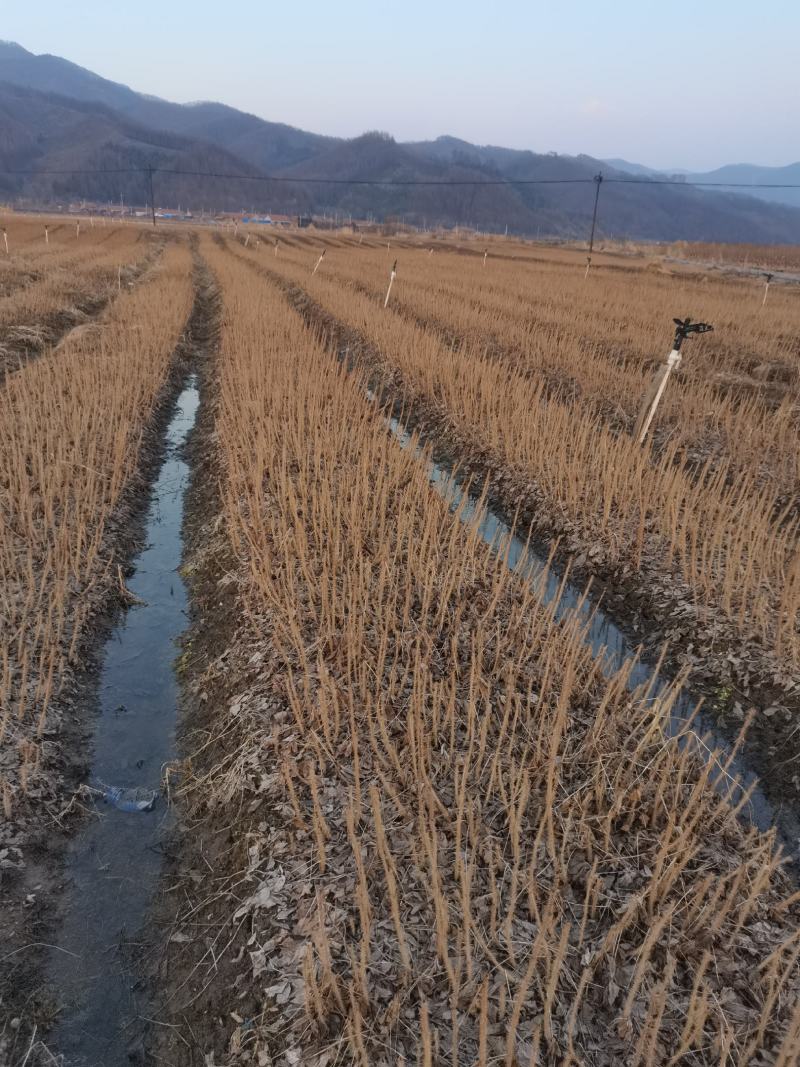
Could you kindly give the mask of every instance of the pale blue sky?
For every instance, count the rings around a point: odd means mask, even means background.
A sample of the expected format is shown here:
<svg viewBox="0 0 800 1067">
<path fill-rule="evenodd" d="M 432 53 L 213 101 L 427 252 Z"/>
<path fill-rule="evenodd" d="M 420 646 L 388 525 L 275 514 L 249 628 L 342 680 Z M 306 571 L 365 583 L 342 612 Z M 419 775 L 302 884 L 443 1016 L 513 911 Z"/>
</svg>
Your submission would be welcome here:
<svg viewBox="0 0 800 1067">
<path fill-rule="evenodd" d="M 352 137 L 368 129 L 385 129 L 401 140 L 431 138 L 446 132 L 479 143 L 630 159 L 658 167 L 708 168 L 727 162 L 786 164 L 800 157 L 798 106 L 800 102 L 800 3 L 778 0 L 763 5 L 739 0 L 562 0 L 556 3 L 389 0 L 362 2 L 196 2 L 5 0 L 0 7 L 0 38 L 14 40 L 34 52 L 52 52 L 138 90 L 175 100 L 216 99 L 267 118 L 323 133 Z"/>
</svg>

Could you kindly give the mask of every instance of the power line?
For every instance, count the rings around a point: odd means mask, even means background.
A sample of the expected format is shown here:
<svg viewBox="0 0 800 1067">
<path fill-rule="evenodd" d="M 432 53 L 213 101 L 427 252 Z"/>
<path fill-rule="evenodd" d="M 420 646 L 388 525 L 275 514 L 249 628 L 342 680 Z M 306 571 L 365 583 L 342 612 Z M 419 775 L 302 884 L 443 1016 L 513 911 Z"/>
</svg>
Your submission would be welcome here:
<svg viewBox="0 0 800 1067">
<path fill-rule="evenodd" d="M 583 184 L 594 179 L 574 178 L 531 179 L 498 179 L 472 180 L 450 179 L 439 180 L 433 179 L 356 179 L 308 178 L 277 176 L 244 175 L 163 169 L 159 173 L 166 174 L 175 174 L 226 179 L 244 179 L 248 180 L 308 184 L 376 186 L 476 186 L 531 185 L 556 184 Z"/>
<path fill-rule="evenodd" d="M 556 185 L 595 185 L 595 191 L 590 234 L 588 242 L 589 255 L 587 264 L 591 264 L 598 211 L 598 205 L 601 183 L 653 186 L 675 186 L 680 188 L 743 190 L 770 189 L 800 189 L 800 183 L 687 182 L 684 178 L 654 178 L 629 176 L 607 177 L 600 172 L 594 176 L 581 178 L 491 179 L 375 179 L 321 178 L 188 170 L 177 168 L 156 167 L 149 164 L 145 167 L 104 169 L 70 168 L 36 170 L 28 169 L 0 169 L 0 174 L 40 176 L 47 175 L 71 175 L 86 176 L 136 174 L 147 178 L 149 186 L 153 226 L 156 226 L 155 198 L 153 188 L 153 174 L 160 174 L 230 181 L 239 180 L 272 183 L 306 185 L 376 187 L 505 187 Z"/>
<path fill-rule="evenodd" d="M 384 186 L 463 186 L 484 185 L 488 186 L 558 184 L 583 184 L 594 179 L 574 178 L 457 180 L 416 179 L 412 180 L 398 179 L 347 179 L 241 174 L 225 172 L 212 172 L 153 167 L 149 168 L 25 170 L 0 169 L 0 174 L 39 176 L 44 175 L 87 175 L 120 174 L 168 174 L 206 178 L 304 184 Z"/>
<path fill-rule="evenodd" d="M 370 186 L 374 187 L 421 186 L 427 187 L 490 186 L 515 186 L 593 184 L 597 177 L 519 179 L 515 178 L 487 179 L 386 179 L 330 178 L 242 174 L 226 172 L 210 172 L 156 167 L 134 168 L 72 169 L 14 169 L 0 168 L 0 174 L 40 176 L 49 175 L 75 175 L 150 174 L 167 174 L 205 178 L 297 184 Z M 627 177 L 604 177 L 606 183 L 652 186 L 679 186 L 684 188 L 751 189 L 800 189 L 800 183 L 779 183 L 695 182 L 678 179 L 663 179 Z"/>
<path fill-rule="evenodd" d="M 41 174 L 56 175 L 65 175 L 122 174 L 136 173 L 147 174 L 147 167 L 141 168 L 65 169 L 48 169 L 44 170 L 24 169 L 0 169 L 0 173 L 16 175 L 37 175 Z M 154 172 L 159 168 L 153 168 Z"/>
<path fill-rule="evenodd" d="M 685 188 L 723 188 L 746 189 L 800 189 L 800 183 L 745 183 L 723 182 L 697 182 L 674 179 L 624 178 L 626 177 L 609 178 L 604 176 L 603 181 L 621 184 L 670 185 L 681 186 Z"/>
</svg>

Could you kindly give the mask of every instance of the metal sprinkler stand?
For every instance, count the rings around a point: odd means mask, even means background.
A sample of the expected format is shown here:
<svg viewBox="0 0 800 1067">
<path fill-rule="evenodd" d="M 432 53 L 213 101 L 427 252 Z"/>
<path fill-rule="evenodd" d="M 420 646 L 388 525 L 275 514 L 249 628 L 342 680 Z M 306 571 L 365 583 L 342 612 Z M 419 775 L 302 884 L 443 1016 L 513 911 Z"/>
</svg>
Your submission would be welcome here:
<svg viewBox="0 0 800 1067">
<path fill-rule="evenodd" d="M 665 390 L 670 374 L 680 365 L 681 359 L 680 351 L 683 341 L 693 333 L 705 333 L 713 330 L 713 325 L 699 322 L 693 323 L 688 316 L 684 321 L 678 318 L 672 319 L 676 326 L 672 349 L 668 355 L 666 361 L 657 372 L 644 399 L 634 430 L 634 437 L 640 445 L 644 442 L 657 408 Z"/>
<path fill-rule="evenodd" d="M 764 274 L 765 280 L 765 286 L 764 293 L 761 306 L 763 307 L 766 301 L 769 289 L 770 283 L 775 274 L 768 273 L 768 272 Z"/>
</svg>

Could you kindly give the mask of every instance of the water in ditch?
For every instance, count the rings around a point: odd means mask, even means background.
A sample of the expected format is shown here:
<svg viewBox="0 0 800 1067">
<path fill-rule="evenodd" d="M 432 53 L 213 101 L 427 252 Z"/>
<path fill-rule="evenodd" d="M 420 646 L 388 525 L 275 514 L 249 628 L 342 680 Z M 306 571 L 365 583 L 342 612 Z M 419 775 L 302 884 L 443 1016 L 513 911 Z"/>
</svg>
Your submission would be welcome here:
<svg viewBox="0 0 800 1067">
<path fill-rule="evenodd" d="M 106 643 L 100 675 L 99 711 L 94 732 L 90 784 L 100 792 L 111 787 L 140 791 L 138 799 L 157 793 L 152 811 L 124 811 L 97 794 L 93 810 L 72 842 L 67 855 L 63 919 L 49 964 L 48 985 L 61 1010 L 47 1045 L 66 1067 L 115 1067 L 141 1061 L 142 1013 L 146 1013 L 135 965 L 141 931 L 158 882 L 162 864 L 161 848 L 170 824 L 170 814 L 161 791 L 163 768 L 173 758 L 178 692 L 175 670 L 176 642 L 186 627 L 187 594 L 180 574 L 184 497 L 190 473 L 181 453 L 196 416 L 200 396 L 194 378 L 182 390 L 166 433 L 166 455 L 153 487 L 146 521 L 145 548 L 134 561 L 135 571 L 127 586 L 140 602 L 126 612 Z"/>
<path fill-rule="evenodd" d="M 672 680 L 658 670 L 658 665 L 647 658 L 640 658 L 635 644 L 582 588 L 570 583 L 531 545 L 517 536 L 506 522 L 459 485 L 448 465 L 428 460 L 428 475 L 432 485 L 466 523 L 477 519 L 480 536 L 506 559 L 508 566 L 528 581 L 535 582 L 543 603 L 557 602 L 553 608 L 557 619 L 577 611 L 584 624 L 584 638 L 609 676 L 632 664 L 629 677 L 630 689 L 645 687 L 650 700 L 655 700 L 672 685 Z M 731 742 L 716 729 L 710 715 L 697 711 L 701 696 L 684 687 L 672 704 L 669 729 L 685 743 L 691 743 L 703 760 L 713 760 L 712 781 L 736 803 L 750 790 L 750 795 L 742 810 L 743 817 L 763 831 L 775 827 L 785 853 L 796 865 L 800 855 L 800 821 L 793 810 L 776 809 L 758 785 L 756 776 L 743 758 L 736 755 L 725 769 L 732 749 Z M 423 456 L 417 440 L 396 417 L 386 420 L 392 433 L 404 448 L 414 447 Z"/>
</svg>

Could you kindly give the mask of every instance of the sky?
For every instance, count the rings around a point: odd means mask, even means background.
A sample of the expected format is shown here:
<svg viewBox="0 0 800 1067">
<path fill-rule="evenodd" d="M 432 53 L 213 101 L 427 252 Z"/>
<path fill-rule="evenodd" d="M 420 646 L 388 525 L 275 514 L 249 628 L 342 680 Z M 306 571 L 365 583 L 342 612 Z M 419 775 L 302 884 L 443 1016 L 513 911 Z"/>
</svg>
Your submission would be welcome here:
<svg viewBox="0 0 800 1067">
<path fill-rule="evenodd" d="M 778 0 L 766 6 L 740 0 L 593 0 L 506 2 L 387 0 L 320 2 L 138 0 L 131 4 L 53 0 L 4 0 L 0 8 L 0 38 L 15 41 L 34 53 L 50 52 L 135 89 L 177 101 L 218 100 L 266 118 L 321 133 L 349 137 L 374 129 L 386 130 L 400 140 L 430 139 L 445 133 L 477 143 L 635 161 L 658 168 L 702 170 L 737 161 L 779 166 L 800 158 L 798 138 L 800 3 Z"/>
</svg>

